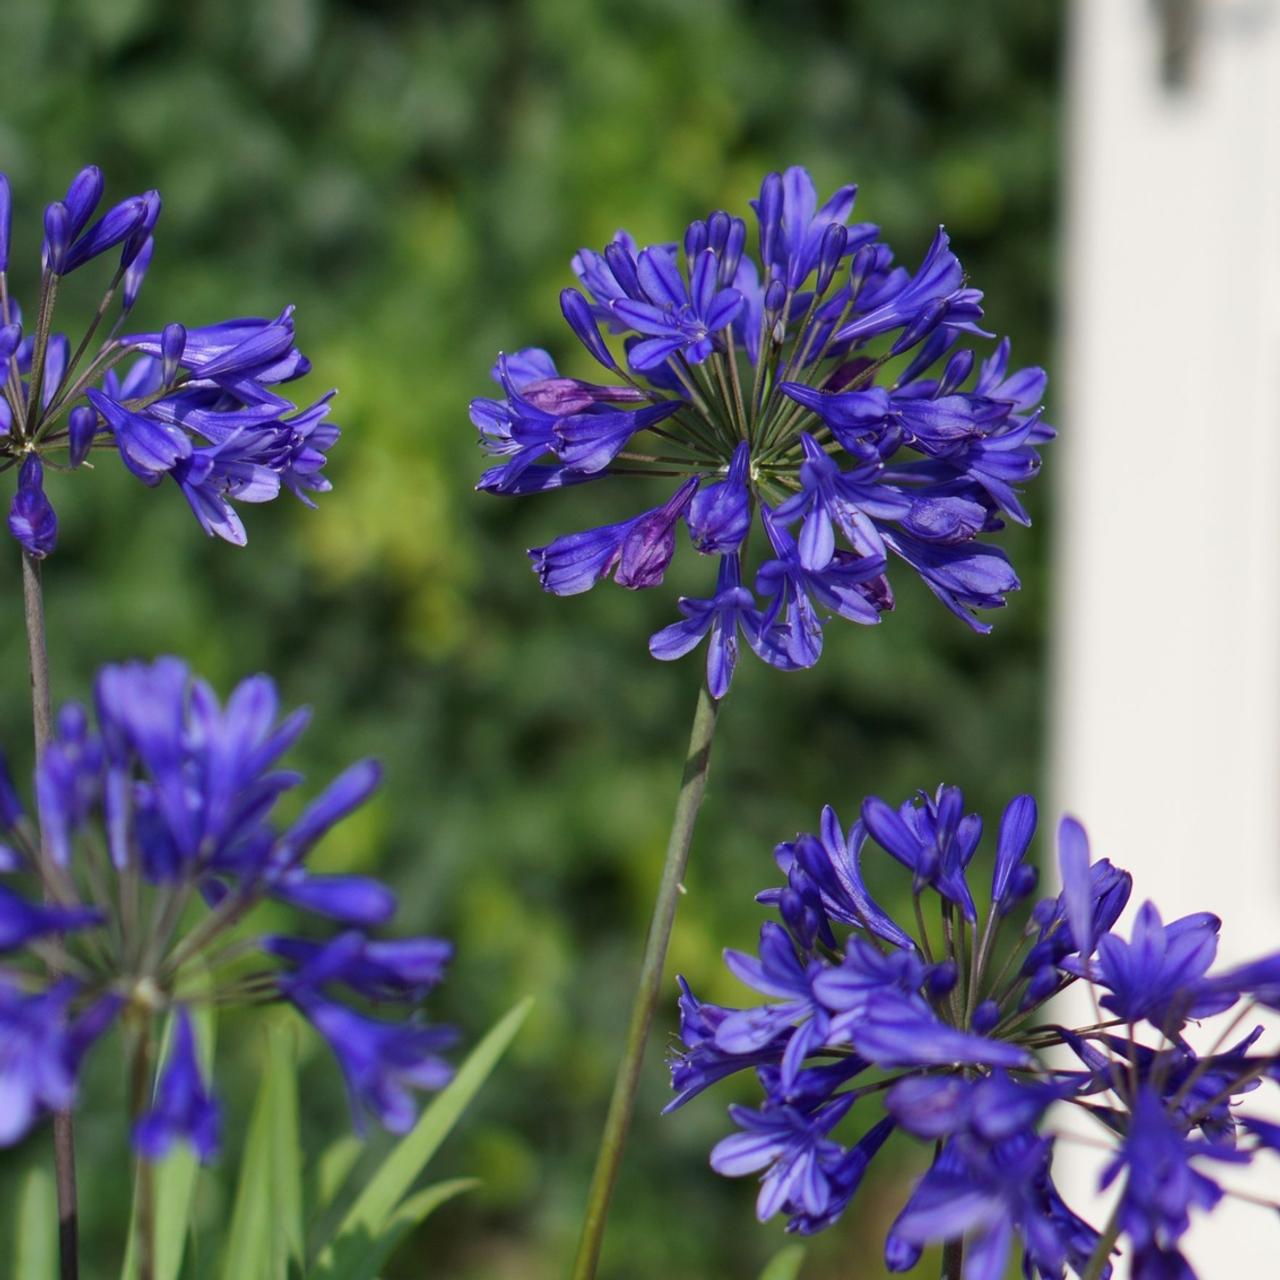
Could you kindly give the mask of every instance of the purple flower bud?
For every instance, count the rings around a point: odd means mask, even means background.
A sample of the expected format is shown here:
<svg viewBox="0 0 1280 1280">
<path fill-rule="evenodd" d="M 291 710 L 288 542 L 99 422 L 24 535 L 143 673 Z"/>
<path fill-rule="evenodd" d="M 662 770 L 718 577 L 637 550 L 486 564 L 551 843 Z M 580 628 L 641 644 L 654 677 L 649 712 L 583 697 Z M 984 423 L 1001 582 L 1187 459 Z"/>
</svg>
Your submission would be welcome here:
<svg viewBox="0 0 1280 1280">
<path fill-rule="evenodd" d="M 7 271 L 11 238 L 11 219 L 12 203 L 10 185 L 6 174 L 0 172 L 0 272 Z"/>
<path fill-rule="evenodd" d="M 641 589 L 659 584 L 674 554 L 675 546 L 675 526 L 699 486 L 698 477 L 692 477 L 681 486 L 667 503 L 639 518 L 623 542 L 614 579 L 619 585 L 632 589 Z"/>
<path fill-rule="evenodd" d="M 939 298 L 931 301 L 913 318 L 890 349 L 890 355 L 896 355 L 913 347 L 930 334 L 942 321 L 950 308 L 950 300 L 946 298 Z"/>
<path fill-rule="evenodd" d="M 16 352 L 22 341 L 22 325 L 16 322 L 0 327 L 0 364 L 7 363 L 11 356 Z"/>
<path fill-rule="evenodd" d="M 182 324 L 175 322 L 166 325 L 162 332 L 161 339 L 162 371 L 162 385 L 167 387 L 172 384 L 186 347 L 187 335 L 186 329 Z"/>
<path fill-rule="evenodd" d="M 873 244 L 866 244 L 857 250 L 852 257 L 850 267 L 850 287 L 853 298 L 857 297 L 866 281 L 879 262 L 879 248 Z"/>
<path fill-rule="evenodd" d="M 162 209 L 162 202 L 158 190 L 149 190 L 140 197 L 143 205 L 143 212 L 138 226 L 125 241 L 121 256 L 120 265 L 127 272 L 145 250 L 148 261 L 152 250 L 151 236 Z"/>
<path fill-rule="evenodd" d="M 70 239 L 69 224 L 70 220 L 66 206 L 60 202 L 55 202 L 46 207 L 44 218 L 45 236 L 42 254 L 42 264 L 45 270 L 58 275 L 63 271 Z"/>
<path fill-rule="evenodd" d="M 1055 990 L 1059 982 L 1059 971 L 1052 965 L 1044 965 L 1035 972 L 1020 1003 L 1020 1008 L 1027 1009 L 1045 999 Z"/>
<path fill-rule="evenodd" d="M 687 261 L 693 262 L 708 245 L 708 232 L 707 223 L 702 220 L 696 220 L 687 227 L 684 239 L 684 246 Z"/>
<path fill-rule="evenodd" d="M 727 213 L 720 209 L 711 214 L 707 221 L 707 245 L 719 255 L 724 250 L 730 229 L 731 221 Z"/>
<path fill-rule="evenodd" d="M 973 1013 L 971 1023 L 972 1030 L 980 1034 L 988 1034 L 999 1024 L 1001 1017 L 1001 1011 L 999 1006 L 993 999 L 985 999 L 978 1004 Z"/>
<path fill-rule="evenodd" d="M 81 170 L 71 182 L 64 200 L 69 220 L 69 235 L 72 240 L 80 234 L 99 203 L 104 189 L 104 180 L 100 168 L 91 165 Z"/>
<path fill-rule="evenodd" d="M 618 284 L 627 296 L 633 298 L 642 298 L 646 296 L 639 282 L 636 264 L 631 252 L 623 242 L 616 240 L 605 247 L 604 254 L 606 263 Z"/>
<path fill-rule="evenodd" d="M 781 312 L 786 299 L 786 288 L 784 282 L 774 279 L 767 287 L 764 297 L 764 310 L 770 315 L 775 315 Z"/>
<path fill-rule="evenodd" d="M 937 395 L 940 397 L 949 395 L 962 385 L 969 377 L 975 361 L 975 355 L 972 349 L 967 348 L 953 354 L 948 361 L 939 384 Z"/>
<path fill-rule="evenodd" d="M 818 295 L 824 294 L 830 285 L 841 258 L 844 253 L 848 238 L 848 230 L 844 224 L 834 222 L 829 224 L 823 234 L 820 246 L 816 291 Z"/>
<path fill-rule="evenodd" d="M 942 998 L 949 994 L 955 987 L 958 980 L 958 970 L 956 964 L 951 961 L 944 961 L 931 967 L 926 976 L 926 983 L 929 993 L 935 998 Z"/>
<path fill-rule="evenodd" d="M 69 460 L 72 467 L 79 467 L 89 455 L 97 429 L 98 419 L 97 413 L 88 405 L 80 405 L 72 410 L 68 419 L 68 434 Z"/>
<path fill-rule="evenodd" d="M 760 229 L 761 260 L 767 270 L 775 258 L 777 241 L 781 231 L 784 196 L 783 179 L 778 172 L 768 174 L 762 184 L 760 196 L 756 208 Z"/>
<path fill-rule="evenodd" d="M 745 245 L 746 225 L 742 218 L 732 218 L 724 247 L 720 255 L 721 263 L 719 280 L 722 286 L 729 286 L 735 278 Z"/>
<path fill-rule="evenodd" d="M 142 227 L 147 214 L 147 206 L 143 197 L 132 197 L 111 208 L 91 226 L 75 239 L 66 253 L 60 268 L 61 274 L 69 274 L 133 235 Z"/>
<path fill-rule="evenodd" d="M 1039 872 L 1036 866 L 1024 863 L 1015 870 L 1010 879 L 1006 896 L 1006 900 L 1010 905 L 1015 904 L 1030 895 L 1037 887 L 1039 876 Z"/>
<path fill-rule="evenodd" d="M 552 377 L 527 384 L 519 390 L 521 397 L 540 411 L 559 417 L 574 415 L 601 403 L 644 403 L 649 398 L 639 388 L 602 386 L 567 377 Z"/>
<path fill-rule="evenodd" d="M 566 287 L 560 295 L 562 313 L 575 335 L 591 355 L 600 363 L 611 370 L 618 371 L 618 366 L 600 334 L 590 306 L 585 297 L 576 289 Z"/>
<path fill-rule="evenodd" d="M 47 342 L 46 359 L 42 379 L 41 407 L 47 408 L 61 385 L 70 356 L 70 344 L 66 334 L 52 334 Z"/>
<path fill-rule="evenodd" d="M 39 458 L 33 454 L 28 456 L 20 471 L 18 488 L 11 505 L 8 523 L 10 533 L 33 558 L 42 559 L 54 550 L 57 540 L 58 524 L 56 515 L 43 490 L 43 469 Z"/>
<path fill-rule="evenodd" d="M 135 303 L 154 251 L 154 242 L 152 236 L 147 236 L 139 248 L 125 272 L 122 293 L 122 307 L 125 312 L 131 310 Z"/>
</svg>

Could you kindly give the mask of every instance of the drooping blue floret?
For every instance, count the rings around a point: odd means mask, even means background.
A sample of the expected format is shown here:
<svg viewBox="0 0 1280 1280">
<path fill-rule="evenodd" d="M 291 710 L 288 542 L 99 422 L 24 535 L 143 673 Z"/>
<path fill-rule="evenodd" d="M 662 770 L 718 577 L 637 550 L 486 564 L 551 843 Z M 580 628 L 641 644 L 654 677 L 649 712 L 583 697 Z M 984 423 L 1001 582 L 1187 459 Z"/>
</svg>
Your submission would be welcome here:
<svg viewBox="0 0 1280 1280">
<path fill-rule="evenodd" d="M 149 1161 L 163 1160 L 177 1140 L 189 1144 L 202 1163 L 207 1163 L 218 1152 L 221 1136 L 221 1110 L 208 1089 L 197 1060 L 194 1034 L 189 1011 L 181 1006 L 177 1012 L 172 1049 L 159 1077 L 151 1105 L 135 1124 L 133 1138 L 135 1149 Z"/>
</svg>

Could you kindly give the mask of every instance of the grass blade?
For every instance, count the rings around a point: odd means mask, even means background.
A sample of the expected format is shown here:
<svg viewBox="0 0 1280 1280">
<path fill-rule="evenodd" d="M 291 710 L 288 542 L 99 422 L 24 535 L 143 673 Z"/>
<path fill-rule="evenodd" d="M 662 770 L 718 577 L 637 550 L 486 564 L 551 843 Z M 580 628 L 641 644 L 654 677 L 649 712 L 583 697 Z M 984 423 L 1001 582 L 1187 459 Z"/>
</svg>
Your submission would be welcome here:
<svg viewBox="0 0 1280 1280">
<path fill-rule="evenodd" d="M 356 1232 L 347 1235 L 334 1247 L 331 1262 L 312 1271 L 311 1280 L 373 1280 L 406 1237 L 415 1229 L 439 1206 L 478 1185 L 478 1179 L 458 1178 L 431 1185 L 405 1199 L 389 1218 L 375 1240 Z"/>
<path fill-rule="evenodd" d="M 15 1206 L 13 1275 L 28 1280 L 56 1280 L 58 1273 L 58 1223 L 55 1188 L 52 1176 L 43 1165 L 33 1165 L 23 1177 Z"/>
<path fill-rule="evenodd" d="M 497 1064 L 521 1026 L 532 1003 L 527 997 L 507 1013 L 463 1062 L 454 1079 L 426 1109 L 413 1129 L 395 1146 L 348 1211 L 333 1239 L 321 1249 L 317 1262 L 320 1271 L 333 1264 L 336 1253 L 348 1239 L 363 1240 L 366 1245 L 378 1239 L 413 1184 Z"/>
<path fill-rule="evenodd" d="M 782 1249 L 770 1260 L 761 1274 L 760 1280 L 797 1280 L 805 1258 L 806 1251 L 803 1245 L 792 1245 Z"/>
<path fill-rule="evenodd" d="M 268 1025 L 266 1063 L 248 1131 L 222 1268 L 222 1280 L 287 1280 L 289 1259 L 302 1251 L 301 1201 L 297 1123 L 297 1101 L 292 1029 L 277 1022 Z"/>
</svg>

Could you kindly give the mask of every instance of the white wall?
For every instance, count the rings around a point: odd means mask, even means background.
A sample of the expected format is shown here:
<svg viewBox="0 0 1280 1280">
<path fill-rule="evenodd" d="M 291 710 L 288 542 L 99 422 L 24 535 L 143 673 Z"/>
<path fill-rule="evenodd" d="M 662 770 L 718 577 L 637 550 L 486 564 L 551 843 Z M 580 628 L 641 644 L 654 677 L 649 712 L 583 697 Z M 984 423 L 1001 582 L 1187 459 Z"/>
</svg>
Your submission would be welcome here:
<svg viewBox="0 0 1280 1280">
<path fill-rule="evenodd" d="M 1057 804 L 1085 820 L 1095 851 L 1134 872 L 1136 896 L 1157 898 L 1167 918 L 1204 908 L 1223 916 L 1223 957 L 1240 958 L 1280 946 L 1280 5 L 1272 0 L 1201 0 L 1183 87 L 1169 88 L 1160 75 L 1160 4 L 1155 0 L 1076 0 L 1073 6 L 1066 173 L 1065 338 L 1057 381 L 1061 439 L 1048 459 L 1058 482 L 1054 780 Z M 1189 1253 L 1205 1279 L 1280 1275 L 1280 1225 L 1263 1209 L 1234 1205 L 1194 1232 Z M 1088 1181 L 1079 1168 L 1067 1181 L 1078 1197 Z M 1280 1183 L 1270 1169 L 1270 1195 L 1280 1196 Z"/>
</svg>

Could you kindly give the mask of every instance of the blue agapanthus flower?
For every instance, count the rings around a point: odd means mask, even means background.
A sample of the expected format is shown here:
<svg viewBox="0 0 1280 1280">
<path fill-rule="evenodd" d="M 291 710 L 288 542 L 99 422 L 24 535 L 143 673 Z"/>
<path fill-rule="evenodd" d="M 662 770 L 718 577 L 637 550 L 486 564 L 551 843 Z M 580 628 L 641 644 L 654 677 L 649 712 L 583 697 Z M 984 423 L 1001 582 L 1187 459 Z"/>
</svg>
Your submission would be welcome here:
<svg viewBox="0 0 1280 1280">
<path fill-rule="evenodd" d="M 276 802 L 303 781 L 279 762 L 308 724 L 305 709 L 281 718 L 275 684 L 263 675 L 244 680 L 224 703 L 177 658 L 106 666 L 96 678 L 92 712 L 74 704 L 64 707 L 35 774 L 35 815 L 28 815 L 4 765 L 0 768 L 0 1146 L 18 1141 L 43 1114 L 71 1106 L 83 1054 L 115 1021 L 127 1020 L 132 1030 L 172 1017 L 171 1048 L 132 1132 L 135 1147 L 146 1159 L 159 1160 L 178 1142 L 188 1143 L 203 1161 L 216 1154 L 221 1127 L 218 1104 L 198 1055 L 191 1011 L 203 1004 L 290 1002 L 330 1044 L 348 1085 L 357 1127 L 369 1115 L 399 1133 L 415 1120 L 414 1091 L 442 1087 L 451 1074 L 442 1053 L 454 1039 L 450 1029 L 421 1023 L 416 1010 L 443 975 L 453 949 L 440 939 L 383 937 L 397 907 L 392 891 L 370 876 L 311 872 L 307 858 L 326 832 L 369 799 L 381 776 L 374 761 L 358 762 L 335 779 L 287 825 L 272 823 Z M 299 933 L 259 933 L 254 911 L 272 900 L 299 912 Z"/>
<path fill-rule="evenodd" d="M 1280 1151 L 1280 1124 L 1239 1110 L 1243 1098 L 1280 1079 L 1280 1053 L 1260 1047 L 1261 1025 L 1228 1045 L 1231 1031 L 1257 1003 L 1280 1008 L 1280 953 L 1213 975 L 1219 921 L 1203 912 L 1165 924 L 1150 902 L 1137 911 L 1128 941 L 1114 931 L 1133 887 L 1128 874 L 1091 856 L 1083 826 L 1065 817 L 1058 832 L 1061 893 L 1029 905 L 1038 877 L 1028 854 L 1038 819 L 1032 796 L 1015 797 L 1000 821 L 988 893 L 975 893 L 982 824 L 953 786 L 894 806 L 870 796 L 847 834 L 832 808 L 824 810 L 819 830 L 779 845 L 774 855 L 786 883 L 758 895 L 779 917 L 762 925 L 757 953 L 726 950 L 726 966 L 756 996 L 740 1009 L 703 1003 L 681 979 L 681 1043 L 671 1058 L 674 1111 L 726 1077 L 751 1070 L 762 1086 L 760 1106 L 729 1108 L 737 1130 L 711 1151 L 711 1167 L 728 1177 L 759 1175 L 758 1216 L 785 1215 L 788 1230 L 808 1235 L 838 1220 L 891 1133 L 927 1146 L 934 1158 L 887 1234 L 884 1259 L 891 1272 L 910 1270 L 927 1246 L 946 1242 L 962 1249 L 964 1280 L 1003 1280 L 1016 1254 L 1028 1278 L 1110 1274 L 1114 1248 L 1131 1256 L 1135 1276 L 1193 1276 L 1179 1246 L 1194 1213 L 1212 1209 L 1225 1194 L 1213 1167 L 1248 1163 L 1259 1150 Z M 1051 1177 L 1057 1134 L 1044 1117 L 1066 1106 L 1092 1118 L 1112 1154 L 1102 1182 L 1122 1185 L 1112 1231 L 1101 1233 L 1066 1206 Z M 909 873 L 914 922 L 899 923 L 875 900 L 863 867 L 868 852 L 885 853 Z M 1091 985 L 1100 1021 L 1074 1030 L 1035 1018 L 1047 1001 L 1080 980 Z M 1188 1024 L 1226 1011 L 1247 1000 L 1237 1019 L 1201 1053 L 1187 1041 Z"/>
<path fill-rule="evenodd" d="M 323 474 L 327 453 L 340 433 L 326 418 L 332 392 L 301 410 L 279 388 L 308 372 L 310 363 L 296 347 L 291 306 L 274 318 L 241 318 L 190 328 L 173 321 L 157 331 L 119 334 L 131 316 L 152 257 L 161 201 L 155 190 L 127 198 L 93 220 L 105 189 L 102 173 L 92 165 L 75 176 L 65 197 L 45 209 L 39 292 L 25 315 L 7 283 L 11 224 L 11 197 L 7 178 L 0 173 L 0 363 L 7 372 L 0 404 L 0 471 L 18 469 L 18 483 L 8 518 L 9 531 L 30 555 L 41 559 L 55 548 L 59 522 L 44 488 L 46 467 L 63 472 L 79 469 L 93 453 L 113 448 L 134 475 L 151 487 L 170 479 L 180 488 L 205 532 L 241 546 L 247 538 L 236 504 L 268 502 L 287 489 L 305 503 L 331 486 Z M 113 265 L 101 304 L 79 336 L 56 328 L 55 307 L 62 280 L 109 255 Z"/>
<path fill-rule="evenodd" d="M 949 610 L 980 632 L 990 629 L 973 611 L 1001 606 L 1019 582 L 1003 550 L 982 537 L 1030 520 L 1017 492 L 1040 468 L 1038 448 L 1055 433 L 1040 417 L 1046 375 L 1035 367 L 1011 371 L 1007 339 L 979 363 L 970 343 L 981 337 L 981 294 L 969 286 L 941 228 L 917 270 L 899 267 L 873 224 L 850 222 L 856 188 L 845 186 L 820 207 L 809 173 L 799 167 L 766 177 L 754 206 L 759 259 L 747 252 L 747 223 L 720 210 L 688 226 L 683 242 L 641 247 L 623 231 L 600 253 L 582 249 L 571 262 L 580 285 L 561 294 L 563 316 L 583 347 L 607 371 L 604 385 L 563 376 L 548 352 L 531 348 L 500 356 L 492 372 L 503 398 L 473 400 L 470 415 L 493 462 L 477 486 L 494 494 L 532 494 L 610 476 L 646 477 L 672 485 L 662 502 L 617 523 L 563 536 L 529 553 L 544 589 L 562 596 L 586 591 L 607 576 L 629 589 L 661 584 L 684 530 L 697 552 L 720 560 L 714 594 L 679 601 L 684 620 L 652 637 L 653 656 L 672 660 L 707 640 L 709 691 L 719 698 L 732 680 L 740 637 L 767 663 L 785 670 L 812 666 L 821 654 L 825 621 L 832 616 L 870 625 L 894 605 L 886 568 L 891 557 L 907 562 Z"/>
</svg>

